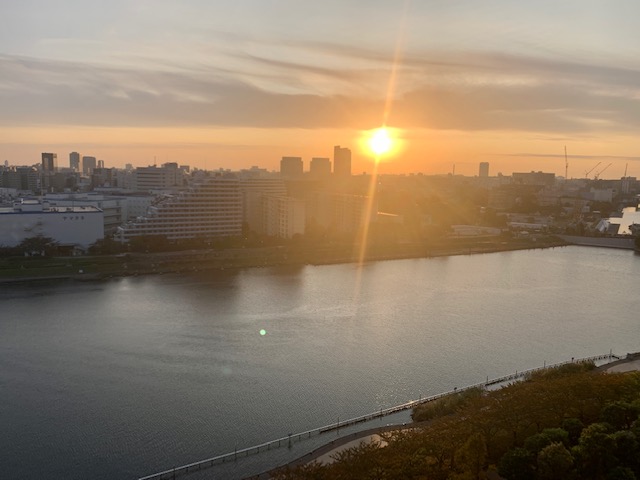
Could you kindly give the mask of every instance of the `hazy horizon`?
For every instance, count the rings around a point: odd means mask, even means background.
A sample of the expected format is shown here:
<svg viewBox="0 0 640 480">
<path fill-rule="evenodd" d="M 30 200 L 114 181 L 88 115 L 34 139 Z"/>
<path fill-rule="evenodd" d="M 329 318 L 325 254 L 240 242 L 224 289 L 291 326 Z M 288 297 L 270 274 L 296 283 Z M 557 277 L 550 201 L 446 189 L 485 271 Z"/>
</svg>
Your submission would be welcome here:
<svg viewBox="0 0 640 480">
<path fill-rule="evenodd" d="M 565 176 L 564 146 L 569 150 L 569 178 L 581 178 L 599 161 L 612 164 L 601 178 L 640 176 L 635 136 L 640 122 L 640 58 L 637 54 L 640 34 L 635 25 L 640 5 L 630 1 L 616 2 L 615 7 L 595 1 L 537 2 L 533 5 L 493 0 L 479 4 L 467 0 L 390 3 L 360 1 L 310 3 L 248 0 L 220 4 L 191 0 L 179 3 L 163 1 L 111 2 L 68 0 L 57 2 L 29 1 L 0 4 L 5 27 L 0 33 L 0 103 L 0 161 L 15 164 L 37 164 L 43 151 L 56 152 L 60 166 L 66 166 L 71 150 L 103 159 L 108 167 L 139 166 L 175 162 L 205 169 L 262 167 L 275 171 L 282 156 L 302 156 L 307 165 L 311 157 L 331 157 L 334 144 L 352 148 L 354 174 L 372 170 L 372 155 L 361 145 L 364 132 L 386 123 L 396 132 L 399 147 L 379 168 L 380 173 L 443 173 L 477 174 L 478 162 L 490 162 L 491 174 L 541 170 Z"/>
</svg>

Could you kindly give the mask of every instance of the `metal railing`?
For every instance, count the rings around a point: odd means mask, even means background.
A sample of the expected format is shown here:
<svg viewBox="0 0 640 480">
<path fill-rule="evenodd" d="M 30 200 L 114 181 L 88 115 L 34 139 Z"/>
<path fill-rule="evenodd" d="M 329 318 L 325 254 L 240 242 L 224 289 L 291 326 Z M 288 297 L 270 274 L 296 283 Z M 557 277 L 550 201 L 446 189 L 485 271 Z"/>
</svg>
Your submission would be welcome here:
<svg viewBox="0 0 640 480">
<path fill-rule="evenodd" d="M 573 363 L 582 363 L 606 360 L 610 362 L 622 358 L 610 352 L 607 354 L 581 358 L 535 368 L 522 371 L 492 379 L 487 378 L 486 381 L 415 400 L 367 414 L 306 431 L 289 435 L 257 445 L 241 449 L 237 449 L 232 452 L 220 455 L 138 478 L 138 480 L 165 480 L 172 479 L 179 475 L 200 470 L 232 461 L 255 454 L 284 446 L 290 447 L 295 442 L 328 432 L 335 431 L 349 426 L 383 417 L 421 405 L 448 396 L 476 388 L 481 388 L 522 379 L 536 372 L 556 368 Z"/>
</svg>

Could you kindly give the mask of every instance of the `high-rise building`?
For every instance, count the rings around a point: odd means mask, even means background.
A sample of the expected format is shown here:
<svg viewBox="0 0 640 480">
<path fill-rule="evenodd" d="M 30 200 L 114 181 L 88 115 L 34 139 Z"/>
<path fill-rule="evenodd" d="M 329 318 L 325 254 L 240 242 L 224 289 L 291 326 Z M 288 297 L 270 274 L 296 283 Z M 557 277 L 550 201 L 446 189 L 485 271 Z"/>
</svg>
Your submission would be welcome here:
<svg viewBox="0 0 640 480">
<path fill-rule="evenodd" d="M 283 177 L 293 178 L 297 177 L 301 177 L 303 174 L 303 162 L 301 157 L 282 157 L 280 164 L 280 172 Z"/>
<path fill-rule="evenodd" d="M 311 159 L 310 166 L 310 175 L 316 178 L 321 178 L 330 176 L 331 172 L 331 162 L 329 158 L 315 157 Z"/>
<path fill-rule="evenodd" d="M 319 192 L 312 196 L 308 204 L 307 217 L 307 221 L 316 225 L 322 228 L 328 228 L 332 231 L 338 233 L 354 233 L 358 231 L 367 220 L 367 209 L 370 204 L 373 212 L 377 212 L 377 201 L 370 202 L 369 197 L 365 196 L 324 192 Z"/>
<path fill-rule="evenodd" d="M 104 160 L 98 160 L 97 162 L 97 166 L 96 168 L 104 169 L 105 168 L 105 164 Z"/>
<path fill-rule="evenodd" d="M 347 148 L 343 148 L 339 146 L 334 146 L 334 175 L 341 177 L 347 177 L 351 176 L 351 150 Z"/>
<path fill-rule="evenodd" d="M 250 227 L 262 222 L 262 214 L 260 209 L 261 202 L 260 198 L 265 195 L 286 196 L 287 193 L 284 181 L 281 176 L 260 176 L 248 174 L 241 175 L 239 181 L 243 199 L 243 221 L 249 224 Z"/>
<path fill-rule="evenodd" d="M 0 171 L 0 187 L 5 188 L 13 188 L 17 190 L 28 191 L 34 193 L 40 190 L 41 180 L 42 180 L 38 171 L 35 167 L 19 166 L 14 166 L 12 167 L 6 167 Z"/>
<path fill-rule="evenodd" d="M 274 236 L 282 238 L 291 238 L 297 234 L 304 234 L 305 230 L 305 201 L 303 200 L 290 197 L 271 195 L 261 195 L 262 219 L 262 228 L 257 232 L 270 236 Z"/>
<path fill-rule="evenodd" d="M 184 170 L 178 167 L 178 163 L 164 163 L 161 167 L 153 166 L 136 168 L 134 173 L 135 187 L 138 191 L 143 191 L 175 189 L 180 188 L 184 186 Z"/>
<path fill-rule="evenodd" d="M 71 169 L 75 172 L 79 172 L 80 170 L 80 154 L 77 152 L 71 152 L 69 155 L 69 165 Z"/>
<path fill-rule="evenodd" d="M 127 241 L 136 236 L 161 235 L 171 240 L 202 237 L 208 238 L 213 237 L 238 236 L 242 234 L 242 196 L 237 177 L 230 175 L 218 175 L 214 177 L 206 177 L 200 183 L 192 185 L 189 189 L 178 194 L 165 196 L 163 200 L 150 207 L 146 215 L 119 227 L 116 236 L 121 241 Z"/>
<path fill-rule="evenodd" d="M 82 159 L 82 173 L 86 175 L 90 175 L 92 172 L 97 166 L 97 162 L 95 157 L 89 156 L 83 156 Z"/>
<path fill-rule="evenodd" d="M 479 167 L 479 177 L 484 178 L 488 177 L 489 175 L 489 162 L 480 162 Z"/>
<path fill-rule="evenodd" d="M 57 169 L 57 153 L 41 153 L 42 163 L 42 168 L 43 172 L 54 173 Z"/>
<path fill-rule="evenodd" d="M 42 153 L 41 156 L 42 161 L 41 165 L 42 169 L 41 173 L 42 177 L 41 183 L 43 191 L 50 191 L 53 187 L 53 179 L 56 173 L 57 169 L 57 153 Z"/>
</svg>

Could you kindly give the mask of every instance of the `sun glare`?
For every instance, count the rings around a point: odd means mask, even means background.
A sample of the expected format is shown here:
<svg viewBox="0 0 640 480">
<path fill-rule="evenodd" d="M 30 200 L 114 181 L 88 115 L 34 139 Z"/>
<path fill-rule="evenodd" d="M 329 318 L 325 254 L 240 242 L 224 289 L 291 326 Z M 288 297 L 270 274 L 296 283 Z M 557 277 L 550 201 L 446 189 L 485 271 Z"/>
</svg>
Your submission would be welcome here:
<svg viewBox="0 0 640 480">
<path fill-rule="evenodd" d="M 371 136 L 369 140 L 369 147 L 377 156 L 382 155 L 390 151 L 392 147 L 392 140 L 389 134 L 388 129 L 384 128 L 380 128 L 373 131 Z"/>
</svg>

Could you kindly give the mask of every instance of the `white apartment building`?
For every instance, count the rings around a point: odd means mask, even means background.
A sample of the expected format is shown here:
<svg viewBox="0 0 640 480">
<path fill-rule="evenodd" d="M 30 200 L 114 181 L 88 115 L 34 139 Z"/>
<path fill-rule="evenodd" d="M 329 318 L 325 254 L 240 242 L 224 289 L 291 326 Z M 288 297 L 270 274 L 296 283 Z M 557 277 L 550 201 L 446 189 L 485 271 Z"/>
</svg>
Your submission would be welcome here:
<svg viewBox="0 0 640 480">
<path fill-rule="evenodd" d="M 204 178 L 201 182 L 180 193 L 165 196 L 155 204 L 149 207 L 146 214 L 118 228 L 116 238 L 121 241 L 129 241 L 131 237 L 161 235 L 171 240 L 202 237 L 240 236 L 242 232 L 242 198 L 238 179 L 231 175 L 219 175 L 212 177 Z"/>
<path fill-rule="evenodd" d="M 153 166 L 136 168 L 133 174 L 133 182 L 134 188 L 138 191 L 173 190 L 183 188 L 185 183 L 185 171 L 174 163 L 167 163 L 161 167 Z"/>
<path fill-rule="evenodd" d="M 305 226 L 305 201 L 296 198 L 273 195 L 261 195 L 262 213 L 262 227 L 258 232 L 267 235 L 283 238 L 291 238 L 295 235 L 303 235 Z"/>
<path fill-rule="evenodd" d="M 79 246 L 85 249 L 100 239 L 104 238 L 103 211 L 93 206 L 52 206 L 47 202 L 41 202 L 37 200 L 22 200 L 14 203 L 12 207 L 0 208 L 0 245 L 14 247 L 21 243 L 24 239 L 37 236 L 48 237 L 65 246 Z"/>
<path fill-rule="evenodd" d="M 360 227 L 364 224 L 369 201 L 369 197 L 356 195 L 332 193 L 319 193 L 312 198 L 309 204 L 309 211 L 307 216 L 307 220 L 323 228 L 329 229 L 337 233 L 350 233 L 357 232 Z M 377 203 L 373 202 L 371 206 L 371 220 L 376 219 L 377 209 Z"/>
<path fill-rule="evenodd" d="M 242 192 L 243 206 L 243 222 L 247 223 L 254 230 L 259 231 L 262 220 L 262 204 L 261 199 L 262 195 L 286 196 L 286 188 L 284 182 L 281 177 L 265 175 L 263 176 L 240 177 L 240 188 Z"/>
</svg>

